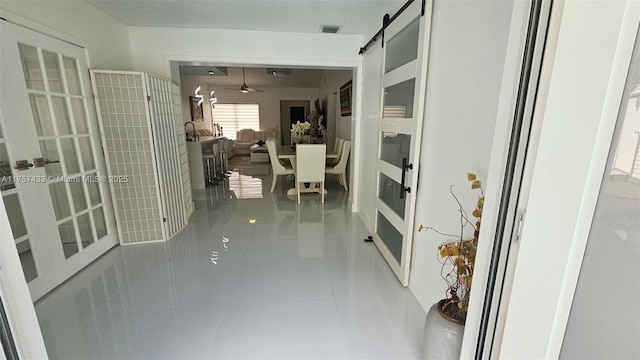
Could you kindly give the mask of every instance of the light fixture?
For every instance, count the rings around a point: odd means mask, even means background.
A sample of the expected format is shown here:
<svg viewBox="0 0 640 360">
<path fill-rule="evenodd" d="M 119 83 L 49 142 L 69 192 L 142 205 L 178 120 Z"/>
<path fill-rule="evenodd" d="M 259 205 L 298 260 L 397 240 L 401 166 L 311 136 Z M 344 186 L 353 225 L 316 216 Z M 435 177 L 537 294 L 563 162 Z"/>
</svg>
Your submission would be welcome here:
<svg viewBox="0 0 640 360">
<path fill-rule="evenodd" d="M 197 106 L 201 106 L 204 100 L 204 97 L 201 93 L 200 95 L 201 88 L 202 87 L 198 84 L 195 90 L 195 97 L 199 99 L 197 105 Z"/>
<path fill-rule="evenodd" d="M 286 76 L 291 75 L 292 71 L 291 69 L 287 68 L 267 68 L 267 73 L 274 76 Z"/>
<path fill-rule="evenodd" d="M 212 108 L 215 108 L 215 103 L 217 103 L 217 98 L 214 94 L 215 92 L 213 88 L 213 79 L 214 71 L 209 69 L 208 74 L 212 76 L 211 77 L 212 81 L 210 87 L 210 94 L 209 92 L 210 98 L 210 104 Z"/>
<path fill-rule="evenodd" d="M 210 95 L 210 103 L 212 107 L 215 107 L 214 104 L 217 103 L 217 98 L 214 94 L 214 90 L 211 90 Z"/>
</svg>

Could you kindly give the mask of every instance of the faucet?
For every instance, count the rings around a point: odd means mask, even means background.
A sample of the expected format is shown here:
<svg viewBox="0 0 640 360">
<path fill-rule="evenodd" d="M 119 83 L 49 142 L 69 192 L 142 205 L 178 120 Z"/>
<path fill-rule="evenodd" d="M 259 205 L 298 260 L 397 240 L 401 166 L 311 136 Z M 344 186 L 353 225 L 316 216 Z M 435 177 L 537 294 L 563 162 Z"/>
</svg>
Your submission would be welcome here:
<svg viewBox="0 0 640 360">
<path fill-rule="evenodd" d="M 185 123 L 185 137 L 187 133 L 187 125 L 190 124 L 192 125 L 194 137 L 193 136 L 194 141 L 198 142 L 198 136 L 195 128 L 195 124 L 191 121 L 189 121 Z M 188 137 L 187 140 L 188 142 Z"/>
</svg>

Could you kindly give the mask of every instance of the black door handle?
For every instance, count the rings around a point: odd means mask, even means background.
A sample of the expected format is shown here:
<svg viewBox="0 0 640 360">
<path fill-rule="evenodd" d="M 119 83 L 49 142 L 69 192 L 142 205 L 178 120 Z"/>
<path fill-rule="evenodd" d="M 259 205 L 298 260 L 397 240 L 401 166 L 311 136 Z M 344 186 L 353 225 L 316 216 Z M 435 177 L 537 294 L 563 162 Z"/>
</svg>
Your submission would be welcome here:
<svg viewBox="0 0 640 360">
<path fill-rule="evenodd" d="M 31 162 L 30 164 L 27 160 L 17 160 L 16 162 L 16 166 L 13 168 L 20 171 L 22 170 L 26 170 L 34 166 Z"/>
<path fill-rule="evenodd" d="M 405 157 L 406 158 L 403 158 L 402 168 L 401 183 L 400 195 L 400 199 L 404 199 L 405 193 L 405 192 L 409 193 L 411 192 L 411 188 L 409 187 L 405 187 L 405 180 L 406 172 L 411 169 L 413 169 L 413 167 L 412 163 L 407 164 L 409 160 Z"/>
</svg>

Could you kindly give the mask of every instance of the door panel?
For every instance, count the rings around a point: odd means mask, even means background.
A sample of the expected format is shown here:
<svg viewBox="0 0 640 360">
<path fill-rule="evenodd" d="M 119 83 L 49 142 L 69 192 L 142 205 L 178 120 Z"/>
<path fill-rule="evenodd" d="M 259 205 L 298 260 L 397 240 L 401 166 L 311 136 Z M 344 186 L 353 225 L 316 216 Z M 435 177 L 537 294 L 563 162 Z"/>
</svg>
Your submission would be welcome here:
<svg viewBox="0 0 640 360">
<path fill-rule="evenodd" d="M 383 119 L 393 118 L 408 119 L 413 119 L 413 104 L 415 88 L 415 77 L 384 88 L 383 107 Z"/>
<path fill-rule="evenodd" d="M 394 212 L 398 216 L 401 218 L 404 218 L 404 212 L 406 205 L 406 197 L 401 198 L 397 195 L 401 192 L 401 184 L 395 181 L 383 173 L 381 173 L 380 178 L 378 198 Z"/>
<path fill-rule="evenodd" d="M 14 232 L 21 257 L 33 299 L 37 299 L 117 243 L 113 220 L 113 212 L 107 196 L 102 195 L 106 190 L 106 184 L 93 182 L 104 177 L 104 160 L 95 158 L 99 144 L 97 121 L 89 98 L 90 88 L 86 53 L 84 49 L 2 21 L 2 68 L 7 70 L 2 72 L 1 107 L 6 114 L 3 123 L 5 134 L 6 157 L 11 169 L 17 160 L 25 160 L 32 165 L 14 173 L 16 182 L 13 189 L 3 190 L 3 197 L 12 204 L 21 203 L 28 236 L 30 241 L 25 243 L 20 235 L 23 231 Z M 19 211 L 12 206 L 8 211 L 18 216 Z M 16 229 L 23 230 L 17 224 Z"/>
<path fill-rule="evenodd" d="M 9 240 L 13 238 L 11 230 L 12 226 L 3 201 L 0 201 L 0 239 L 4 240 L 0 242 L 0 326 L 2 334 L 0 341 L 0 359 L 7 355 L 11 358 L 40 359 L 47 358 L 47 354 L 27 285 L 24 279 L 24 275 L 21 269 L 21 260 L 14 243 Z M 0 160 L 0 169 L 5 170 L 5 160 Z M 7 177 L 0 177 L 0 180 L 7 180 Z M 16 203 L 10 205 L 16 208 Z M 0 138 L 3 133 L 0 129 Z"/>
<path fill-rule="evenodd" d="M 638 29 L 624 92 L 621 99 L 615 131 L 609 150 L 607 164 L 602 177 L 602 181 L 570 312 L 559 358 L 566 359 L 588 358 L 635 359 L 640 358 L 640 347 L 637 340 L 640 336 L 640 309 L 636 306 L 609 306 L 603 311 L 603 304 L 610 303 L 611 295 L 624 289 L 624 301 L 628 304 L 637 304 L 640 299 L 640 281 L 630 281 L 627 276 L 612 276 L 612 259 L 615 259 L 616 273 L 636 275 L 640 266 L 640 192 L 640 110 L 637 105 L 640 98 L 638 79 L 640 75 L 640 29 Z"/>
<path fill-rule="evenodd" d="M 377 176 L 378 182 L 374 241 L 404 287 L 408 285 L 411 248 L 414 225 L 415 194 L 424 108 L 426 69 L 430 15 L 421 16 L 421 3 L 414 2 L 385 30 L 385 39 L 382 72 L 382 85 L 380 91 L 382 104 L 379 115 L 380 123 L 380 136 L 377 166 Z"/>
<path fill-rule="evenodd" d="M 417 45 L 419 40 L 420 27 L 420 23 L 414 21 L 399 31 L 394 37 L 387 41 L 386 45 L 387 51 L 386 50 L 387 55 L 385 61 L 384 73 L 388 73 L 396 69 L 417 59 L 418 55 L 418 49 Z"/>
</svg>

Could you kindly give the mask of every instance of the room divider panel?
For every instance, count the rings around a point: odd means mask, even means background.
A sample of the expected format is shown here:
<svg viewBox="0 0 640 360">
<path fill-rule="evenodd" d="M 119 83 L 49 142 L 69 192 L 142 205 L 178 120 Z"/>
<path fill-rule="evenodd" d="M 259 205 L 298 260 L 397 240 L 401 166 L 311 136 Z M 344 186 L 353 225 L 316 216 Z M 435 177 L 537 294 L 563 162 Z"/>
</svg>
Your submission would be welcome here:
<svg viewBox="0 0 640 360">
<path fill-rule="evenodd" d="M 121 245 L 166 241 L 187 224 L 188 218 L 193 211 L 186 150 L 182 128 L 181 112 L 179 106 L 179 89 L 168 80 L 140 72 L 90 70 L 107 165 L 110 187 L 115 207 L 119 236 Z"/>
</svg>

